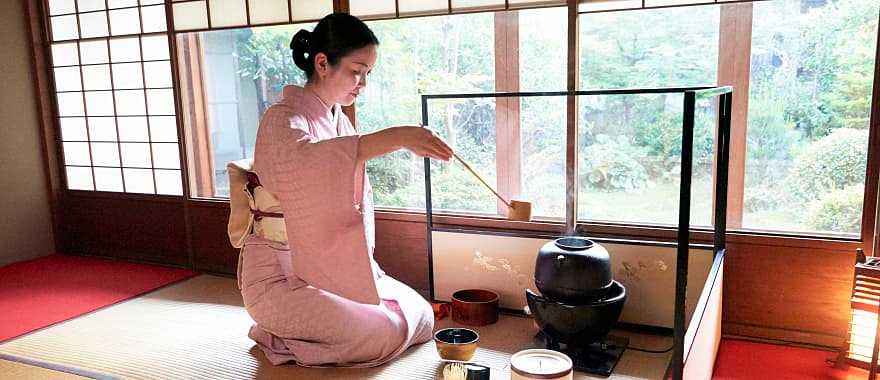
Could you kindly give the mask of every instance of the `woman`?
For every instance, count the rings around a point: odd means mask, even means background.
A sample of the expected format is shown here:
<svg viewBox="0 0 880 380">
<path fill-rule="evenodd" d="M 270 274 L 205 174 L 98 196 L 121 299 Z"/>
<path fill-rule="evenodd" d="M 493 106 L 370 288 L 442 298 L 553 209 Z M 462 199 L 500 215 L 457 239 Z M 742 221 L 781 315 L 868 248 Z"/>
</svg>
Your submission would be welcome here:
<svg viewBox="0 0 880 380">
<path fill-rule="evenodd" d="M 402 148 L 421 156 L 449 161 L 453 151 L 444 141 L 428 129 L 417 126 L 398 126 L 359 136 L 339 105 L 351 105 L 366 85 L 367 77 L 376 62 L 378 39 L 363 22 L 348 14 L 331 14 L 321 20 L 312 32 L 301 30 L 292 38 L 291 47 L 295 64 L 307 73 L 308 81 L 304 87 L 285 86 L 282 100 L 265 111 L 258 131 L 253 168 L 263 188 L 276 197 L 280 205 L 286 230 L 286 244 L 256 234 L 249 236 L 241 252 L 239 278 L 246 309 L 256 323 L 249 333 L 274 364 L 292 361 L 305 366 L 376 366 L 394 358 L 411 345 L 430 340 L 433 327 L 433 315 L 430 305 L 415 291 L 382 272 L 372 257 L 374 242 L 374 220 L 371 188 L 365 174 L 365 161 Z"/>
</svg>

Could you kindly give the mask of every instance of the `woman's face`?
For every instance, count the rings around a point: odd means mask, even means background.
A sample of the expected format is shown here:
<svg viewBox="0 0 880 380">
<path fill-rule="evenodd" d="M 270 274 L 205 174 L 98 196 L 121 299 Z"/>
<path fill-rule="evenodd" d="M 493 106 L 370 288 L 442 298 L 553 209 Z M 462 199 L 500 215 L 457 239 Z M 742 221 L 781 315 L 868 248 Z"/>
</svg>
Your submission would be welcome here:
<svg viewBox="0 0 880 380">
<path fill-rule="evenodd" d="M 377 49 L 375 45 L 369 45 L 353 51 L 341 58 L 336 65 L 329 65 L 324 54 L 319 54 L 316 58 L 316 73 L 320 79 L 319 86 L 326 97 L 325 101 L 331 104 L 336 103 L 346 106 L 353 104 L 360 93 L 367 83 L 367 78 L 375 64 L 377 59 Z"/>
</svg>

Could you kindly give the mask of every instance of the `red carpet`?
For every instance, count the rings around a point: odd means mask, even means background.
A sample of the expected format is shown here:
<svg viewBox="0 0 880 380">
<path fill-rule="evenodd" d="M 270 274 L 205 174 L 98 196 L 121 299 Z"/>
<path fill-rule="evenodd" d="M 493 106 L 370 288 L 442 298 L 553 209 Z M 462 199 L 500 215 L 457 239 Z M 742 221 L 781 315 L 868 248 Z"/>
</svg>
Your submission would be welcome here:
<svg viewBox="0 0 880 380">
<path fill-rule="evenodd" d="M 851 366 L 846 369 L 836 369 L 827 364 L 825 360 L 835 355 L 830 352 L 817 350 L 728 339 L 722 339 L 715 365 L 713 379 L 727 380 L 752 379 L 756 380 L 765 379 L 781 380 L 794 379 L 826 379 L 845 380 L 866 379 L 868 371 Z"/>
<path fill-rule="evenodd" d="M 195 276 L 195 272 L 163 267 L 85 257 L 54 255 L 29 261 L 16 263 L 0 268 L 0 342 L 26 333 L 136 296 L 165 285 Z"/>
</svg>

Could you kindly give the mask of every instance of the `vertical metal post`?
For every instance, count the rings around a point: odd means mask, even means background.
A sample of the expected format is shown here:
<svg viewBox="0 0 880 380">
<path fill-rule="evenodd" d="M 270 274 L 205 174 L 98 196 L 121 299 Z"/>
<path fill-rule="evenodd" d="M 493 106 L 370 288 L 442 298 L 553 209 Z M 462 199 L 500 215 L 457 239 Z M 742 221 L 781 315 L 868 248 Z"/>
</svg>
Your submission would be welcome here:
<svg viewBox="0 0 880 380">
<path fill-rule="evenodd" d="M 681 155 L 680 193 L 676 267 L 676 288 L 674 330 L 673 371 L 673 380 L 683 379 L 684 355 L 684 340 L 686 331 L 685 316 L 686 292 L 689 252 L 689 233 L 693 155 L 693 141 L 695 102 L 695 91 L 685 91 L 684 96 L 684 107 Z"/>
<path fill-rule="evenodd" d="M 429 289 L 429 297 L 432 302 L 435 300 L 434 288 L 432 236 L 433 228 L 430 169 L 430 159 L 425 156 L 424 161 L 425 189 L 426 197 L 425 207 L 427 220 L 426 224 L 427 228 L 427 235 L 426 239 L 427 247 Z M 422 127 L 429 126 L 428 119 L 428 107 L 427 103 L 428 99 L 425 94 L 421 96 Z"/>
<path fill-rule="evenodd" d="M 719 108 L 717 141 L 716 164 L 715 198 L 714 202 L 715 208 L 714 215 L 715 219 L 714 226 L 714 252 L 716 253 L 726 248 L 726 223 L 727 207 L 728 185 L 728 175 L 730 155 L 731 124 L 732 114 L 732 105 L 733 93 L 729 92 L 721 95 L 719 99 L 718 108 Z"/>
</svg>

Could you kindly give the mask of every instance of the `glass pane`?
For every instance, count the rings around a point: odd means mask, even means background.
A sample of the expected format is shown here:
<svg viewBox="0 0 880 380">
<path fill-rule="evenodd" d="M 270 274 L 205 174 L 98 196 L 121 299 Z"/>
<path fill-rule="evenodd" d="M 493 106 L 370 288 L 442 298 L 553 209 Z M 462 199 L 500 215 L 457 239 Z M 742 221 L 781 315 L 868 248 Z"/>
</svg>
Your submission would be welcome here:
<svg viewBox="0 0 880 380">
<path fill-rule="evenodd" d="M 114 10 L 109 12 L 110 26 L 112 35 L 116 35 L 135 34 L 140 33 L 140 16 L 137 8 L 130 8 L 126 9 Z"/>
<path fill-rule="evenodd" d="M 63 142 L 64 162 L 67 165 L 84 165 L 86 166 L 91 164 L 91 162 L 88 143 L 82 142 Z"/>
<path fill-rule="evenodd" d="M 80 117 L 72 118 L 64 117 L 59 119 L 59 122 L 63 141 L 88 141 L 88 137 L 87 132 L 85 118 Z"/>
<path fill-rule="evenodd" d="M 175 115 L 175 110 L 173 92 L 171 89 L 148 89 L 146 92 L 148 107 L 148 111 L 149 115 Z"/>
<path fill-rule="evenodd" d="M 165 60 L 169 59 L 168 38 L 166 35 L 158 35 L 154 36 L 142 36 L 143 54 L 143 60 Z"/>
<path fill-rule="evenodd" d="M 566 183 L 565 177 L 566 123 L 566 97 L 533 97 L 535 98 L 520 98 L 520 134 L 521 174 L 519 180 L 521 184 L 520 195 L 512 194 L 513 198 L 532 202 L 532 217 L 551 217 L 564 219 L 566 203 L 565 195 Z"/>
<path fill-rule="evenodd" d="M 578 219 L 673 225 L 678 222 L 678 204 L 683 96 L 679 94 L 649 95 L 583 96 L 579 98 L 578 195 Z M 586 14 L 580 17 L 580 88 L 589 89 L 675 87 L 707 85 L 716 83 L 720 15 L 718 6 L 694 7 Z M 696 116 L 694 145 L 695 151 L 692 197 L 691 224 L 710 225 L 712 208 L 712 166 L 714 147 L 715 106 L 704 104 Z"/>
<path fill-rule="evenodd" d="M 183 192 L 181 174 L 181 170 L 155 170 L 154 172 L 156 183 L 157 193 L 165 195 L 175 195 L 182 196 Z"/>
<path fill-rule="evenodd" d="M 165 21 L 166 17 L 165 8 L 163 5 L 156 6 L 142 7 L 141 9 L 143 24 L 143 32 L 146 33 L 163 32 L 167 30 L 167 26 Z"/>
<path fill-rule="evenodd" d="M 139 142 L 149 142 L 149 137 L 146 117 L 118 117 L 117 119 L 120 141 Z"/>
<path fill-rule="evenodd" d="M 149 168 L 152 166 L 150 149 L 150 145 L 145 143 L 121 143 L 120 146 L 122 157 L 122 163 L 124 167 L 130 167 Z"/>
<path fill-rule="evenodd" d="M 71 190 L 94 190 L 92 179 L 92 172 L 90 167 L 66 167 L 67 187 Z"/>
<path fill-rule="evenodd" d="M 79 67 L 63 67 L 59 68 L 54 69 L 55 86 L 57 91 L 78 91 L 82 90 Z"/>
<path fill-rule="evenodd" d="M 144 86 L 141 63 L 125 63 L 121 64 L 113 64 L 113 87 L 116 89 L 132 89 L 143 88 Z"/>
<path fill-rule="evenodd" d="M 132 193 L 140 193 L 155 194 L 152 171 L 151 169 L 133 169 L 125 168 L 123 170 L 123 174 L 126 191 Z"/>
<path fill-rule="evenodd" d="M 251 24 L 262 24 L 288 21 L 288 0 L 249 0 L 249 8 Z"/>
<path fill-rule="evenodd" d="M 178 144 L 174 143 L 152 143 L 153 159 L 153 165 L 155 168 L 174 169 L 180 169 L 179 151 Z"/>
<path fill-rule="evenodd" d="M 328 14 L 333 13 L 333 0 L 291 0 L 293 14 L 292 15 L 294 21 L 312 20 L 319 20 Z"/>
<path fill-rule="evenodd" d="M 115 98 L 117 115 L 132 116 L 137 116 L 146 115 L 145 103 L 143 90 L 121 90 L 119 91 L 115 91 Z"/>
<path fill-rule="evenodd" d="M 750 76 L 743 228 L 792 232 L 816 232 L 860 236 L 867 160 L 869 119 L 874 79 L 879 2 L 872 0 L 855 0 L 843 2 L 803 2 L 788 0 L 754 3 Z"/>
<path fill-rule="evenodd" d="M 149 118 L 150 136 L 152 141 L 157 142 L 178 142 L 177 136 L 176 119 L 172 116 L 152 116 Z"/>
<path fill-rule="evenodd" d="M 79 15 L 81 33 L 81 37 L 84 38 L 103 37 L 109 34 L 108 28 L 107 11 L 102 11 L 103 12 L 85 13 Z"/>
<path fill-rule="evenodd" d="M 105 9 L 105 0 L 77 0 L 78 10 L 80 13 L 85 12 L 101 10 Z"/>
<path fill-rule="evenodd" d="M 168 87 L 172 87 L 172 80 L 170 62 L 168 61 L 158 61 L 154 62 L 145 62 L 143 65 L 144 74 L 146 82 L 146 87 L 151 88 Z"/>
<path fill-rule="evenodd" d="M 75 65 L 79 64 L 78 50 L 77 45 L 74 41 L 70 43 L 62 43 L 52 44 L 52 60 L 54 66 L 58 66 Z"/>
<path fill-rule="evenodd" d="M 84 116 L 84 110 L 82 94 L 83 93 L 76 92 L 72 93 L 56 93 L 59 116 Z"/>
<path fill-rule="evenodd" d="M 85 90 L 108 90 L 112 88 L 111 83 L 110 69 L 108 65 L 91 65 L 87 66 L 82 66 L 82 72 Z"/>
<path fill-rule="evenodd" d="M 76 16 L 74 15 L 69 15 L 65 16 L 52 17 L 50 18 L 52 33 L 53 41 L 76 39 L 79 35 Z"/>
<path fill-rule="evenodd" d="M 94 168 L 95 184 L 96 190 L 102 191 L 123 192 L 123 185 L 121 169 L 115 168 Z"/>
<path fill-rule="evenodd" d="M 88 122 L 89 132 L 91 141 L 117 141 L 115 117 L 89 117 Z"/>
<path fill-rule="evenodd" d="M 548 50 L 562 52 L 567 51 L 567 9 L 562 7 L 518 11 L 519 25 L 519 91 L 558 91 L 566 89 L 567 61 L 565 54 L 547 54 Z"/>
<path fill-rule="evenodd" d="M 49 0 L 49 11 L 50 15 L 68 14 L 76 12 L 75 4 L 74 0 Z"/>
<path fill-rule="evenodd" d="M 117 143 L 91 143 L 92 155 L 92 159 L 94 166 L 108 166 L 119 167 L 119 152 Z"/>
<path fill-rule="evenodd" d="M 141 61 L 139 37 L 131 37 L 129 38 L 119 38 L 110 40 L 110 44 L 111 62 L 124 62 Z"/>
<path fill-rule="evenodd" d="M 138 4 L 137 0 L 107 0 L 108 2 L 108 8 L 112 9 L 117 8 L 130 7 L 135 6 Z"/>
<path fill-rule="evenodd" d="M 211 19 L 211 27 L 217 27 L 236 26 L 247 25 L 245 4 L 244 0 L 212 0 L 208 3 L 210 4 L 210 10 L 209 14 Z"/>
<path fill-rule="evenodd" d="M 109 91 L 92 91 L 88 92 L 85 92 L 86 110 L 88 116 L 113 116 L 114 114 L 112 93 Z"/>
<path fill-rule="evenodd" d="M 85 41 L 80 43 L 80 49 L 82 64 L 86 65 L 91 64 L 97 64 L 106 63 L 109 61 L 108 56 L 108 48 L 106 40 L 97 40 L 95 41 Z"/>
<path fill-rule="evenodd" d="M 189 2 L 173 4 L 173 8 L 174 26 L 177 31 L 197 29 L 203 29 L 208 27 L 207 14 L 207 9 L 204 1 L 198 1 L 194 2 Z"/>
</svg>

